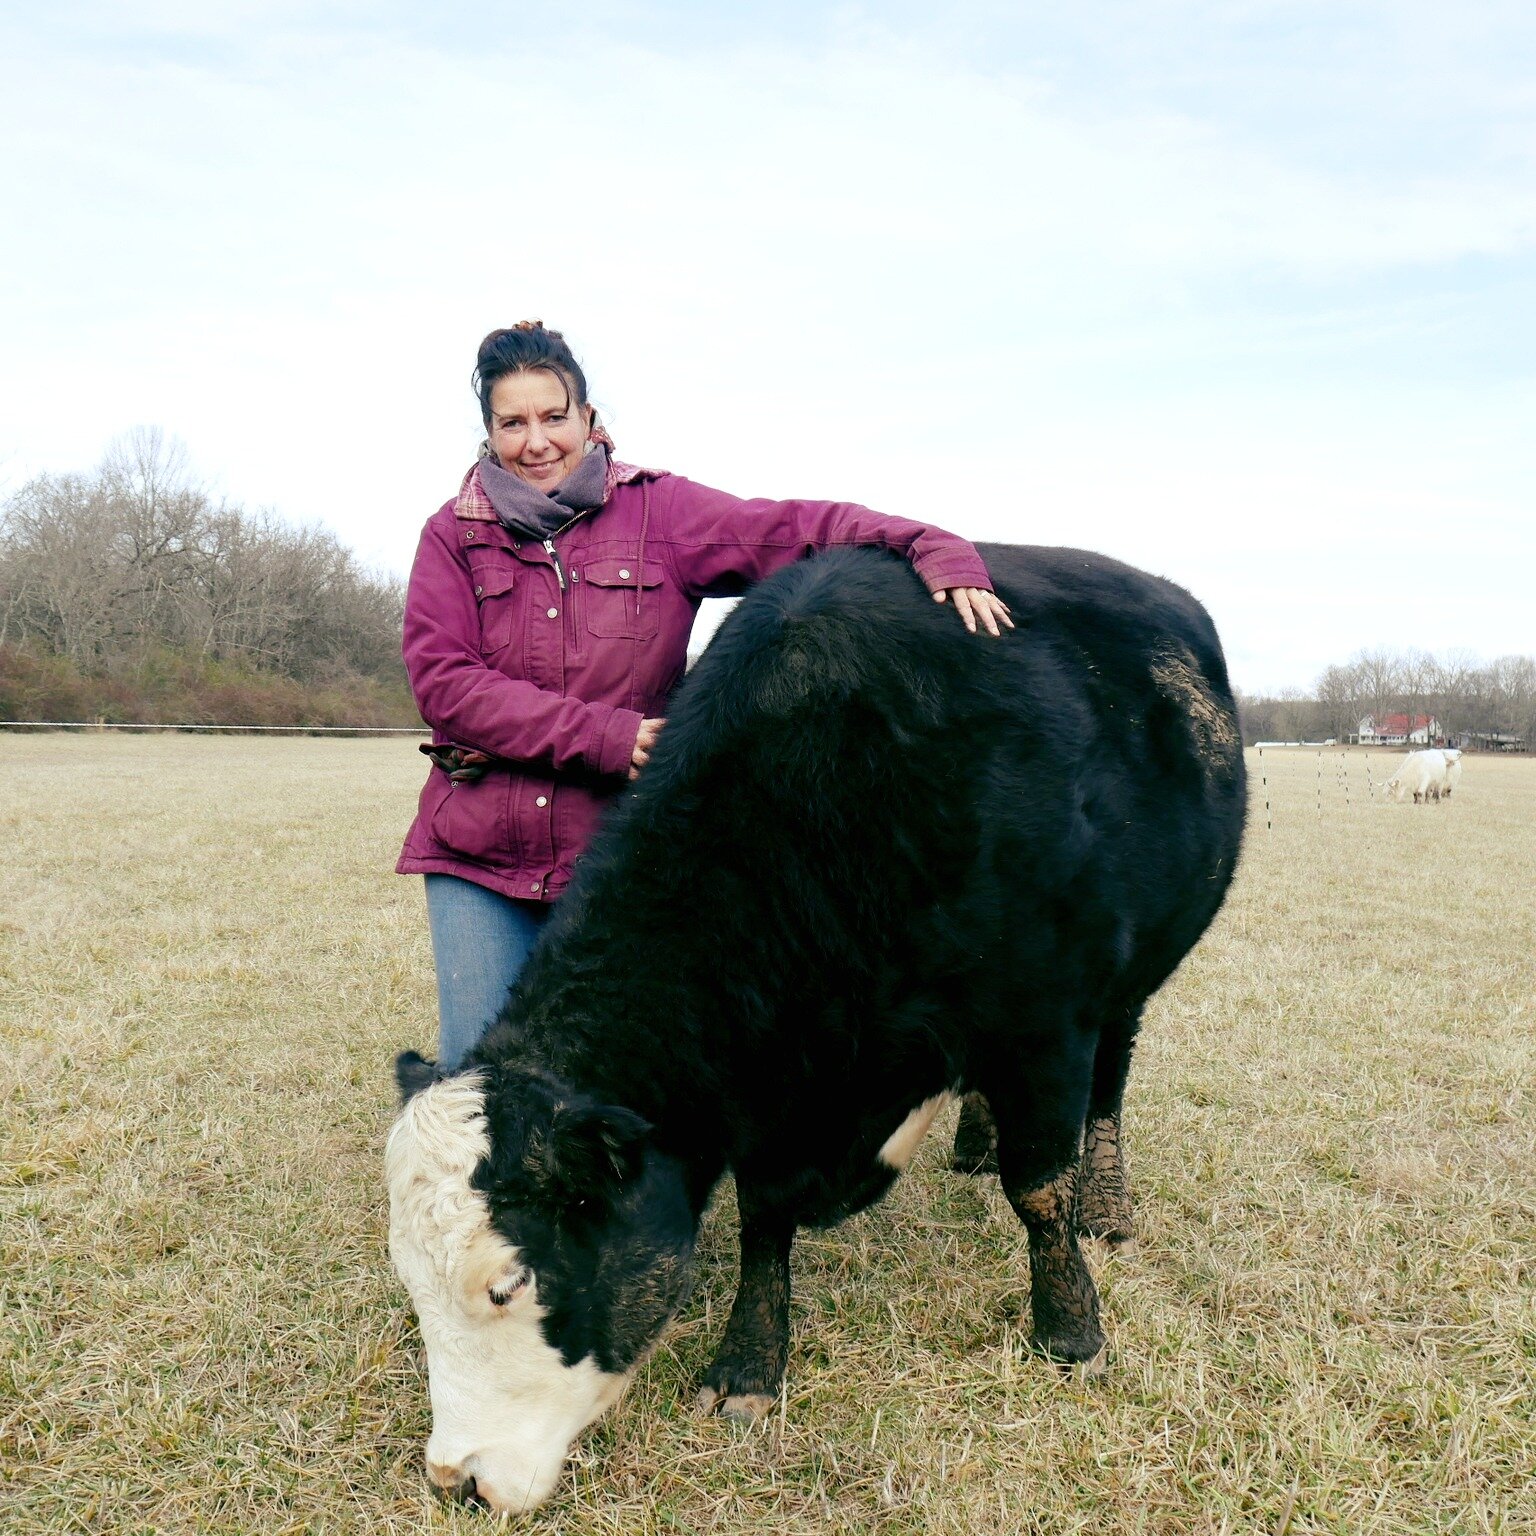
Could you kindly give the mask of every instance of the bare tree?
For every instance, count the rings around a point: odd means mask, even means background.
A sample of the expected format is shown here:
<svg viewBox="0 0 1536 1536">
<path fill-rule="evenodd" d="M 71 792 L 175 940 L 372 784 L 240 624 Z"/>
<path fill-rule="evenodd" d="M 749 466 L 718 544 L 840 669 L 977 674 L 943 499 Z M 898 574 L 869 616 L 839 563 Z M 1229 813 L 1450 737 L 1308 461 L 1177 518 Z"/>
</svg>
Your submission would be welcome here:
<svg viewBox="0 0 1536 1536">
<path fill-rule="evenodd" d="M 115 524 L 133 608 L 129 624 L 141 641 L 152 637 L 177 647 L 184 646 L 189 638 L 183 629 L 189 592 L 212 512 L 206 492 L 190 482 L 184 446 L 155 428 L 138 428 L 112 442 L 98 472 L 116 511 Z"/>
<path fill-rule="evenodd" d="M 94 475 L 37 476 L 0 506 L 0 641 L 68 657 L 83 672 L 120 671 L 140 664 L 155 648 L 290 676 L 303 681 L 362 675 L 396 683 L 403 674 L 398 652 L 404 591 L 399 580 L 369 572 L 328 529 L 292 526 L 273 514 L 217 504 L 191 478 L 183 447 L 156 429 L 139 428 L 112 443 Z"/>
<path fill-rule="evenodd" d="M 1353 664 L 1328 666 L 1319 677 L 1315 689 L 1322 735 L 1344 742 L 1358 727 L 1361 716 L 1361 684 L 1358 665 Z"/>
<path fill-rule="evenodd" d="M 16 641 L 36 640 L 45 649 L 63 655 L 83 668 L 96 664 L 109 649 L 122 619 L 123 575 L 113 545 L 114 526 L 110 506 L 99 482 L 87 476 L 67 475 L 56 477 L 42 476 L 24 485 L 6 505 L 1 526 L 6 572 L 5 587 L 12 596 L 7 613 L 7 636 Z"/>
<path fill-rule="evenodd" d="M 1355 657 L 1352 664 L 1358 671 L 1360 702 L 1366 706 L 1366 710 L 1378 719 L 1393 711 L 1403 694 L 1403 659 L 1399 652 L 1387 650 L 1361 650 Z"/>
</svg>

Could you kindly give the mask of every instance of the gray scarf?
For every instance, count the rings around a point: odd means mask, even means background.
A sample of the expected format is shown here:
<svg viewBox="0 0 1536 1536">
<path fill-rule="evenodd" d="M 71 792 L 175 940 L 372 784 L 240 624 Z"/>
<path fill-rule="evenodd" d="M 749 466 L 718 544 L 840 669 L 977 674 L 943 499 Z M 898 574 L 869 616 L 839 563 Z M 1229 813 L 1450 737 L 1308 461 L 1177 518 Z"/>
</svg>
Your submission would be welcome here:
<svg viewBox="0 0 1536 1536">
<path fill-rule="evenodd" d="M 584 456 L 578 466 L 550 492 L 540 491 L 501 466 L 493 456 L 481 460 L 479 467 L 482 486 L 503 525 L 513 532 L 543 542 L 580 515 L 603 506 L 609 461 L 608 447 L 598 442 Z"/>
</svg>

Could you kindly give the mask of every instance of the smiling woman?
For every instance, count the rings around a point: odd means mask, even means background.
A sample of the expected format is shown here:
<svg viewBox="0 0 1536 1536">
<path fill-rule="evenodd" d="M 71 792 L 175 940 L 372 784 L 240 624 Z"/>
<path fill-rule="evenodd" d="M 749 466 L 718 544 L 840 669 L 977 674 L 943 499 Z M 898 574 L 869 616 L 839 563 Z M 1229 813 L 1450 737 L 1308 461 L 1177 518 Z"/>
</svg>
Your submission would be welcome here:
<svg viewBox="0 0 1536 1536">
<path fill-rule="evenodd" d="M 533 369 L 500 377 L 489 392 L 489 444 L 497 462 L 540 491 L 552 490 L 580 465 L 589 441 L 594 414 L 590 404 L 578 410 L 572 399 L 570 387 L 557 371 Z"/>
<path fill-rule="evenodd" d="M 665 722 L 669 696 L 685 670 L 687 640 L 701 599 L 733 595 L 798 559 L 839 545 L 874 545 L 907 557 L 937 602 L 950 602 L 967 629 L 998 636 L 1011 622 L 974 547 L 950 533 L 844 502 L 743 500 L 665 472 L 618 462 L 590 401 L 585 374 L 561 333 L 533 320 L 489 333 L 479 347 L 473 380 L 487 436 L 479 459 L 423 532 L 407 595 L 403 649 L 417 704 L 434 733 L 431 771 L 397 869 L 425 877 L 439 993 L 440 1057 L 447 1069 L 457 1068 L 496 1013 L 608 802 L 645 768 Z"/>
</svg>

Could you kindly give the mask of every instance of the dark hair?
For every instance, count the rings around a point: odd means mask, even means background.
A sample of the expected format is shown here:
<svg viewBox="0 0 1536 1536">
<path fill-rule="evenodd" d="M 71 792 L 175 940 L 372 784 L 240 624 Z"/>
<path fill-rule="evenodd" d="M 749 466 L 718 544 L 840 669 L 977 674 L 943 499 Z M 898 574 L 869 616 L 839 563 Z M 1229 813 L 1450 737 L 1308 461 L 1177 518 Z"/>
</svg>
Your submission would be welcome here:
<svg viewBox="0 0 1536 1536">
<path fill-rule="evenodd" d="M 568 406 L 573 393 L 579 408 L 588 407 L 587 382 L 561 332 L 545 327 L 541 320 L 525 320 L 511 327 L 492 331 L 480 343 L 472 383 L 480 399 L 483 420 L 488 430 L 491 422 L 491 392 L 496 382 L 507 375 L 533 370 L 549 371 L 560 378 L 566 389 Z"/>
</svg>

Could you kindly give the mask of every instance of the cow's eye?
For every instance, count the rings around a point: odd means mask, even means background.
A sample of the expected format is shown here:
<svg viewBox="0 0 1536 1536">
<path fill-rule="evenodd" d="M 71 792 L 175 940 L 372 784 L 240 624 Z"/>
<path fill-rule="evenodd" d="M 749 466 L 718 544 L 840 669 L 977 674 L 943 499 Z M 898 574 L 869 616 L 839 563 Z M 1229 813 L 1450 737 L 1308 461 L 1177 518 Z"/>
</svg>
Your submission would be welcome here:
<svg viewBox="0 0 1536 1536">
<path fill-rule="evenodd" d="M 502 1276 L 488 1286 L 488 1296 L 494 1306 L 503 1307 L 513 1300 L 526 1289 L 530 1276 L 526 1269 L 521 1269 Z"/>
</svg>

